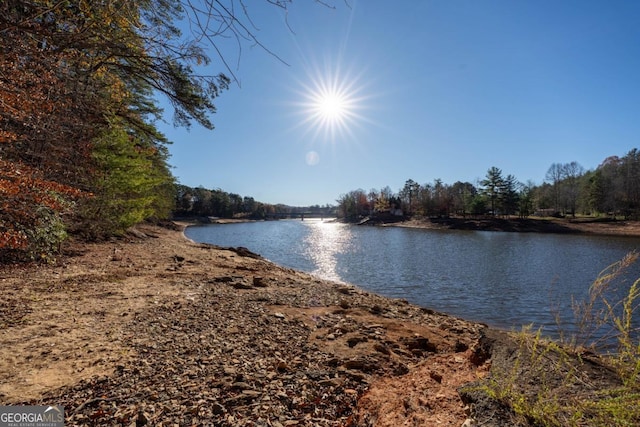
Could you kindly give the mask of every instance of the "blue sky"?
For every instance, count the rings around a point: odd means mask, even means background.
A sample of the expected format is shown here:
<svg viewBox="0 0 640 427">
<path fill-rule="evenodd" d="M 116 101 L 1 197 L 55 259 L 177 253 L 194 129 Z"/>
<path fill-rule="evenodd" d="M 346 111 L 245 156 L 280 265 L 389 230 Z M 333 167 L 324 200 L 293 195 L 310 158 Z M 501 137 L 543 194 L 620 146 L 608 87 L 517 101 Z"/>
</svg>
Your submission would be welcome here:
<svg viewBox="0 0 640 427">
<path fill-rule="evenodd" d="M 240 55 L 233 42 L 222 46 L 241 85 L 234 84 L 217 99 L 213 132 L 194 125 L 189 131 L 160 123 L 159 127 L 173 143 L 170 147 L 172 170 L 182 184 L 221 189 L 269 203 L 282 203 L 298 206 L 332 203 L 342 194 L 352 190 L 388 187 L 398 191 L 409 178 L 423 184 L 438 178 L 451 185 L 457 180 L 477 183 L 493 165 L 525 182 L 542 183 L 550 164 L 576 161 L 589 170 L 611 155 L 622 156 L 638 145 L 640 133 L 640 1 L 508 1 L 349 0 L 349 7 L 337 0 L 335 10 L 307 0 L 295 0 L 289 7 L 287 28 L 282 11 L 261 1 L 253 0 L 248 3 L 261 42 L 288 64 L 283 63 L 258 47 L 244 44 Z M 323 93 L 339 93 L 339 112 L 325 117 L 318 106 Z M 225 71 L 221 63 L 213 61 L 211 72 Z"/>
</svg>

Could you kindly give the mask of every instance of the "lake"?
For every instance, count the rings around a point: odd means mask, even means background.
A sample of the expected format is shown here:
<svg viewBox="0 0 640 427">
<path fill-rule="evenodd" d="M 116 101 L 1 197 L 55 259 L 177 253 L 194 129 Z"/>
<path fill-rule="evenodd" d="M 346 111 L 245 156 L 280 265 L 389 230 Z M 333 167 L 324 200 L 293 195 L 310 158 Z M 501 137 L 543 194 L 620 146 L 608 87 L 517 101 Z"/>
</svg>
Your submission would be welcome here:
<svg viewBox="0 0 640 427">
<path fill-rule="evenodd" d="M 543 327 L 546 334 L 556 338 L 560 332 L 571 333 L 576 331 L 572 307 L 572 298 L 580 300 L 585 298 L 590 285 L 602 270 L 640 246 L 640 239 L 627 237 L 447 230 L 430 230 L 395 227 L 369 227 L 308 219 L 195 226 L 189 227 L 185 233 L 191 240 L 223 246 L 243 246 L 280 265 L 311 273 L 325 279 L 350 283 L 372 292 L 395 298 L 404 298 L 412 303 L 456 316 L 508 329 L 530 324 Z M 635 264 L 625 280 L 627 288 L 633 279 L 640 277 L 640 266 Z M 561 315 L 560 326 L 556 321 L 556 313 Z"/>
</svg>

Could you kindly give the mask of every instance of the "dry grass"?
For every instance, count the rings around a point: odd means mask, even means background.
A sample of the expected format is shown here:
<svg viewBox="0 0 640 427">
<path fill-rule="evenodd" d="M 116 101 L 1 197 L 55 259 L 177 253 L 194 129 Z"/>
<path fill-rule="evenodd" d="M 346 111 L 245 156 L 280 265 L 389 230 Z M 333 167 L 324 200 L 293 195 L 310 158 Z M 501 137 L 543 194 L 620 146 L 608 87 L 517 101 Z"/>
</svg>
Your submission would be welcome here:
<svg viewBox="0 0 640 427">
<path fill-rule="evenodd" d="M 488 384 L 486 392 L 491 396 L 509 406 L 524 424 L 547 426 L 640 426 L 640 335 L 634 315 L 639 308 L 640 290 L 640 279 L 629 282 L 629 267 L 637 261 L 640 255 L 634 251 L 601 272 L 590 288 L 589 296 L 586 301 L 573 304 L 581 333 L 563 342 L 556 342 L 545 339 L 540 331 L 529 327 L 514 335 L 519 347 L 508 370 L 493 376 L 493 381 Z M 597 363 L 600 367 L 614 372 L 615 383 L 608 387 L 599 388 L 583 375 L 584 367 L 594 361 L 585 359 L 591 351 L 600 352 Z M 522 386 L 525 377 L 531 381 L 528 388 Z M 593 389 L 588 393 L 575 393 L 585 389 Z"/>
</svg>

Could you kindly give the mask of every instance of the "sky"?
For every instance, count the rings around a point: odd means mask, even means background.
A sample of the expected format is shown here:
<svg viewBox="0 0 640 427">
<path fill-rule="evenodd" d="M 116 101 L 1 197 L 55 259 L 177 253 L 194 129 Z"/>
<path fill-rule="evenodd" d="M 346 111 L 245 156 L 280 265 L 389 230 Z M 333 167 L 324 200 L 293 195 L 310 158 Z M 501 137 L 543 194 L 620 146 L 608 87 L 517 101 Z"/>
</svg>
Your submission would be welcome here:
<svg viewBox="0 0 640 427">
<path fill-rule="evenodd" d="M 172 109 L 166 106 L 166 122 L 157 126 L 174 143 L 169 147 L 174 174 L 182 185 L 216 188 L 267 203 L 300 206 L 334 204 L 340 195 L 356 189 L 401 189 L 409 178 L 423 185 L 439 179 L 450 185 L 459 180 L 478 184 L 492 165 L 524 182 L 542 183 L 551 164 L 577 162 L 589 171 L 611 155 L 623 156 L 640 142 L 640 2 L 633 0 L 602 1 L 580 0 L 406 0 L 393 2 L 380 0 L 335 0 L 333 9 L 309 0 L 294 0 L 287 13 L 261 0 L 245 1 L 256 29 L 256 38 L 273 53 L 246 42 L 240 50 L 233 40 L 220 40 L 220 46 L 237 79 L 216 101 L 217 113 L 213 115 L 214 131 L 194 125 L 188 130 L 172 127 Z M 226 71 L 211 50 L 211 73 Z"/>
</svg>

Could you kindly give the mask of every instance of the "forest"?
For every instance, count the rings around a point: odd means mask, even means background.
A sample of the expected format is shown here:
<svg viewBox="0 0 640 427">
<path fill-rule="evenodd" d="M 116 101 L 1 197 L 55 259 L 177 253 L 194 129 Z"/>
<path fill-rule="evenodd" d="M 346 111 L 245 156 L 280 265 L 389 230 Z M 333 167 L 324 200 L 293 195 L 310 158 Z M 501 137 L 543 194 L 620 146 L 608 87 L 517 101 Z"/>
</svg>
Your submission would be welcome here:
<svg viewBox="0 0 640 427">
<path fill-rule="evenodd" d="M 0 5 L 0 262 L 50 259 L 70 233 L 82 238 L 97 239 L 120 234 L 133 224 L 149 218 L 169 218 L 174 207 L 175 181 L 168 162 L 168 141 L 154 125 L 164 117 L 157 100 L 166 98 L 173 107 L 174 125 L 188 127 L 193 124 L 213 130 L 211 115 L 216 112 L 214 101 L 232 80 L 223 73 L 209 73 L 204 67 L 213 61 L 207 54 L 215 37 L 240 35 L 241 24 L 215 2 L 205 2 L 195 10 L 190 3 L 159 0 L 52 1 L 48 0 L 4 0 Z M 177 22 L 192 22 L 192 34 L 181 34 Z M 209 15 L 207 25 L 197 25 L 199 13 Z M 222 30 L 214 24 L 225 20 L 233 23 Z"/>
<path fill-rule="evenodd" d="M 174 217 L 208 217 L 262 219 L 296 216 L 303 212 L 336 216 L 349 221 L 358 221 L 363 218 L 375 215 L 395 215 L 402 218 L 417 216 L 433 217 L 466 216 L 511 216 L 528 217 L 532 215 L 561 217 L 583 215 L 598 217 L 620 217 L 637 220 L 640 216 L 640 152 L 635 148 L 622 157 L 612 156 L 607 158 L 594 170 L 587 170 L 576 162 L 552 164 L 547 171 L 545 182 L 539 185 L 530 182 L 520 183 L 514 175 L 506 175 L 495 166 L 488 169 L 485 178 L 476 183 L 458 181 L 453 184 L 447 184 L 438 179 L 431 183 L 421 184 L 409 178 L 403 187 L 395 191 L 388 186 L 381 189 L 372 189 L 367 192 L 361 189 L 354 190 L 339 196 L 335 205 L 297 207 L 259 202 L 252 197 L 243 196 L 218 189 L 194 188 L 183 185 L 176 185 Z"/>
<path fill-rule="evenodd" d="M 388 187 L 366 191 L 359 189 L 343 194 L 337 200 L 337 215 L 350 221 L 377 214 L 394 214 L 405 217 L 416 215 L 430 217 L 467 216 L 518 216 L 524 218 L 532 215 L 562 217 L 579 215 L 619 217 L 636 220 L 640 219 L 640 152 L 635 147 L 622 157 L 612 156 L 606 159 L 594 170 L 585 170 L 578 162 L 553 163 L 546 172 L 545 180 L 540 186 L 529 181 L 525 183 L 519 182 L 515 176 L 510 174 L 505 175 L 501 169 L 494 166 L 489 168 L 484 179 L 476 183 L 458 181 L 449 185 L 437 179 L 432 183 L 421 184 L 409 178 L 397 193 Z"/>
<path fill-rule="evenodd" d="M 269 219 L 277 219 L 305 214 L 310 214 L 320 216 L 335 216 L 336 207 L 329 205 L 322 206 L 318 205 L 306 206 L 290 206 L 283 204 L 270 204 L 257 201 L 252 197 L 242 196 L 219 189 L 207 189 L 203 187 L 191 187 L 177 184 L 175 196 L 175 208 L 173 212 L 173 218 L 205 218 L 209 217 L 224 218 L 238 218 L 258 220 Z"/>
</svg>

